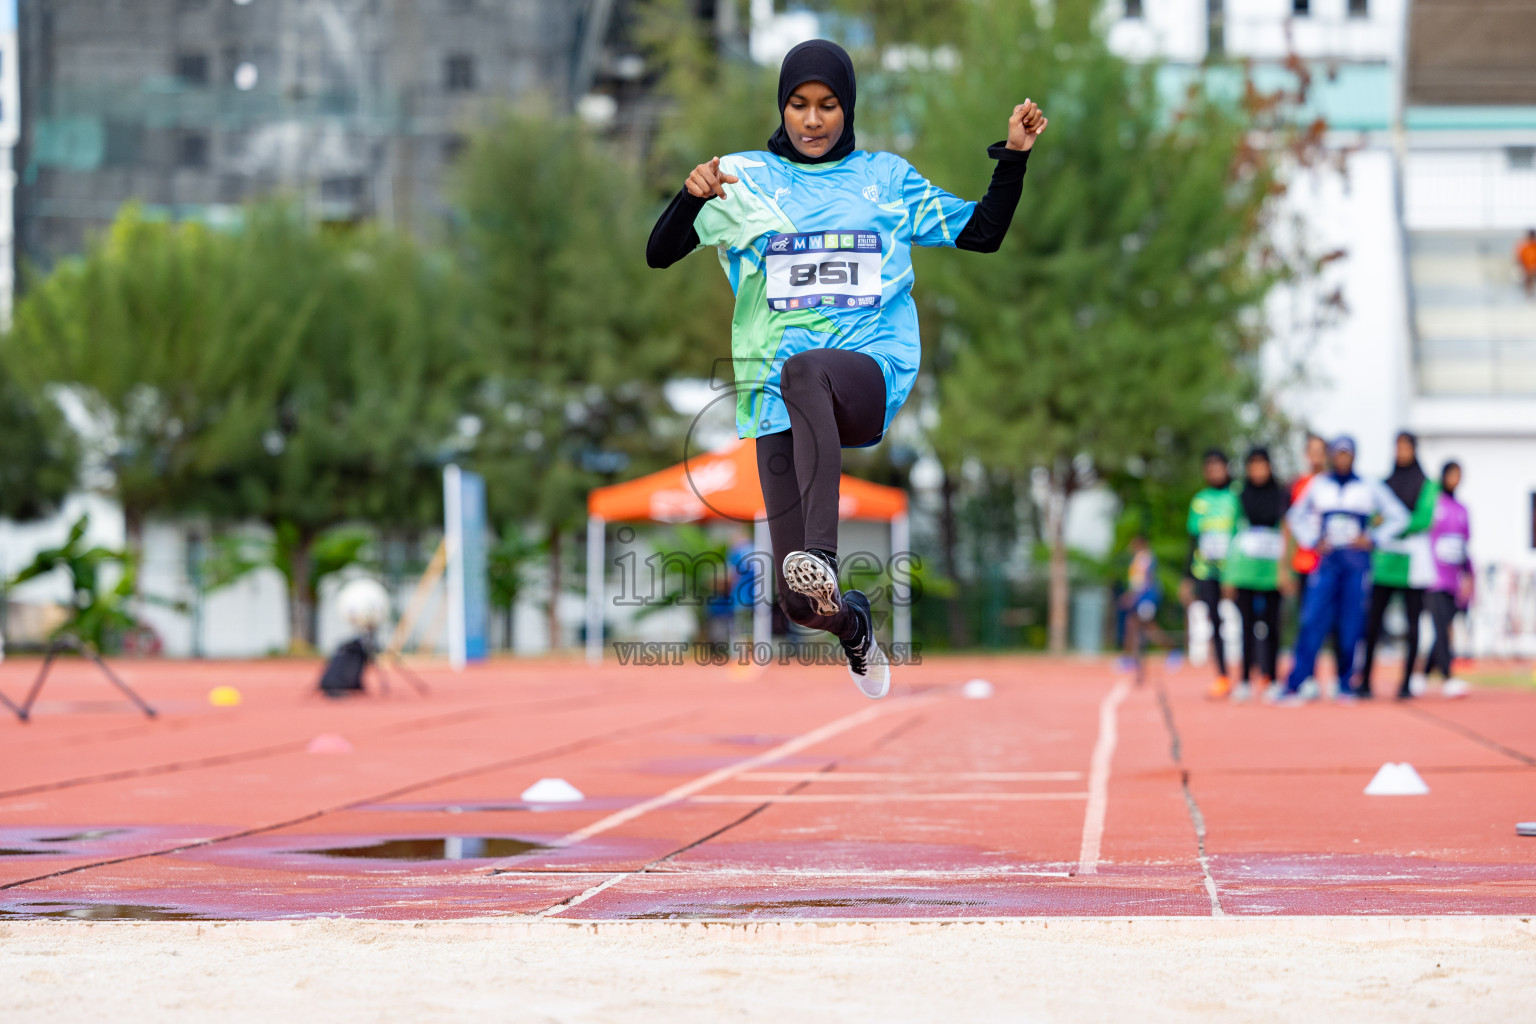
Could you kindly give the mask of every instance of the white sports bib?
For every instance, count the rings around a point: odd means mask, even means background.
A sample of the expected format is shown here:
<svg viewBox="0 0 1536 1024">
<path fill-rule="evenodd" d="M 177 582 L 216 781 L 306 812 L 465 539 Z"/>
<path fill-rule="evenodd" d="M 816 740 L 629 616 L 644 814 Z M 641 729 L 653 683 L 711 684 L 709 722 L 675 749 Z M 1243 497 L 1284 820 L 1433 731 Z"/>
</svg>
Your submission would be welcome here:
<svg viewBox="0 0 1536 1024">
<path fill-rule="evenodd" d="M 1276 527 L 1268 527 L 1250 526 L 1239 535 L 1238 543 L 1240 552 L 1248 559 L 1274 561 L 1281 558 L 1283 551 L 1282 536 Z"/>
<path fill-rule="evenodd" d="M 1434 554 L 1436 559 L 1445 566 L 1460 566 L 1466 562 L 1466 540 L 1463 536 L 1452 534 L 1445 534 L 1437 538 L 1434 545 Z"/>
<path fill-rule="evenodd" d="M 1204 532 L 1199 535 L 1198 546 L 1201 555 L 1209 561 L 1221 561 L 1225 559 L 1230 545 L 1231 535 L 1223 532 Z"/>
<path fill-rule="evenodd" d="M 775 234 L 768 239 L 765 262 L 767 303 L 773 311 L 782 311 L 827 305 L 844 308 L 878 308 L 881 304 L 882 289 L 881 272 L 883 245 L 880 233 L 864 230 L 832 232 Z"/>
<path fill-rule="evenodd" d="M 1353 513 L 1327 514 L 1324 523 L 1324 532 L 1327 543 L 1336 548 L 1345 547 L 1354 543 L 1362 533 L 1359 520 Z"/>
</svg>

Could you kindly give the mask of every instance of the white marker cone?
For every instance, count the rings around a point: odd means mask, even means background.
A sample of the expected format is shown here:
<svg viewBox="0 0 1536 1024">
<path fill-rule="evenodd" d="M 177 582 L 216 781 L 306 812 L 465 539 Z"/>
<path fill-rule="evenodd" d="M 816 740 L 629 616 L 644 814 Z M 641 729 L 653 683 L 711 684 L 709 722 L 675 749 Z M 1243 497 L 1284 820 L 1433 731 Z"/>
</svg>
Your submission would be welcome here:
<svg viewBox="0 0 1536 1024">
<path fill-rule="evenodd" d="M 967 699 L 986 699 L 992 697 L 994 693 L 994 686 L 988 680 L 977 678 L 966 682 L 962 688 L 962 696 Z"/>
<path fill-rule="evenodd" d="M 309 754 L 344 754 L 351 753 L 353 749 L 351 744 L 343 737 L 337 734 L 319 734 L 309 742 L 306 749 Z"/>
<path fill-rule="evenodd" d="M 1381 767 L 1364 790 L 1365 795 L 1380 796 L 1424 795 L 1429 793 L 1429 788 L 1411 764 L 1406 762 L 1398 763 L 1388 762 Z"/>
<path fill-rule="evenodd" d="M 544 778 L 539 780 L 521 794 L 520 799 L 530 803 L 560 803 L 579 802 L 585 799 L 584 794 L 566 780 L 559 778 Z"/>
</svg>

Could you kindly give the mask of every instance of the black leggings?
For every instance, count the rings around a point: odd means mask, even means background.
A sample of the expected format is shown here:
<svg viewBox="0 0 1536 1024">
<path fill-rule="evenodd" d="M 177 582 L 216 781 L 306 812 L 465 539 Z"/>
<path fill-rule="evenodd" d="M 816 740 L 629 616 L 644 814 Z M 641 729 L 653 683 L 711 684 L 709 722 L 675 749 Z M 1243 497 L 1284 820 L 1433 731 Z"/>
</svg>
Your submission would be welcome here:
<svg viewBox="0 0 1536 1024">
<path fill-rule="evenodd" d="M 1243 664 L 1241 678 L 1247 682 L 1255 669 L 1263 676 L 1272 681 L 1276 678 L 1276 669 L 1280 631 L 1281 596 L 1276 590 L 1257 590 L 1238 588 L 1235 595 L 1235 602 L 1241 614 L 1243 627 Z"/>
<path fill-rule="evenodd" d="M 1225 644 L 1221 632 L 1222 621 L 1220 616 L 1221 584 L 1219 579 L 1196 579 L 1194 582 L 1195 600 L 1207 606 L 1212 627 L 1212 655 L 1219 675 L 1224 677 L 1228 675 Z"/>
<path fill-rule="evenodd" d="M 1439 672 L 1446 680 L 1452 676 L 1452 661 L 1454 656 L 1451 645 L 1451 633 L 1454 619 L 1458 612 L 1455 595 L 1445 591 L 1430 591 L 1425 594 L 1424 601 L 1431 615 L 1435 632 L 1435 639 L 1427 658 L 1425 672 Z"/>
<path fill-rule="evenodd" d="M 788 358 L 780 372 L 780 386 L 792 429 L 759 437 L 756 442 L 757 461 L 776 568 L 779 599 L 791 621 L 843 636 L 854 624 L 845 609 L 829 617 L 816 613 L 807 598 L 789 589 L 782 573 L 782 561 L 789 552 L 814 548 L 836 554 L 838 541 L 839 491 L 843 446 L 864 444 L 879 437 L 885 425 L 886 382 L 879 364 L 867 354 L 841 349 L 813 349 Z"/>
<path fill-rule="evenodd" d="M 1425 590 L 1381 585 L 1374 585 L 1371 592 L 1360 688 L 1369 694 L 1376 649 L 1382 634 L 1385 612 L 1393 596 L 1402 594 L 1407 620 L 1405 657 L 1403 664 L 1403 675 L 1400 690 L 1406 690 L 1418 656 L 1420 636 L 1420 619 L 1424 605 Z"/>
</svg>

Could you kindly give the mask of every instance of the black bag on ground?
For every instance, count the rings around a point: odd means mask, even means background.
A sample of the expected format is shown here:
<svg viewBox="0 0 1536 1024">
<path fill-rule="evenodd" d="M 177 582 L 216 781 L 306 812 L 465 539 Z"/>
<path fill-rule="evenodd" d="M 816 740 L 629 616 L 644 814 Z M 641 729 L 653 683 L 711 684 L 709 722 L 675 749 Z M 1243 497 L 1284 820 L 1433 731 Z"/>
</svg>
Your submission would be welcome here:
<svg viewBox="0 0 1536 1024">
<path fill-rule="evenodd" d="M 371 653 L 362 639 L 358 638 L 341 645 L 328 661 L 319 683 L 320 691 L 329 697 L 339 697 L 364 692 L 363 673 L 371 658 Z"/>
</svg>

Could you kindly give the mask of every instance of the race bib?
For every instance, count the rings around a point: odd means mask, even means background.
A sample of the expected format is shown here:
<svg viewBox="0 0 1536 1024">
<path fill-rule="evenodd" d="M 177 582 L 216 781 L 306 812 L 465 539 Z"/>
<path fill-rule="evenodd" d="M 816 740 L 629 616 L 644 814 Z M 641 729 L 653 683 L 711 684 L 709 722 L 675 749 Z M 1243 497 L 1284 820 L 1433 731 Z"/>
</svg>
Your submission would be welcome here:
<svg viewBox="0 0 1536 1024">
<path fill-rule="evenodd" d="M 1466 538 L 1460 535 L 1446 534 L 1436 538 L 1434 546 L 1434 554 L 1437 561 L 1448 566 L 1458 566 L 1466 563 Z"/>
<path fill-rule="evenodd" d="M 1361 526 L 1358 518 L 1352 514 L 1329 514 L 1324 521 L 1324 534 L 1328 543 L 1335 548 L 1345 547 L 1354 543 L 1361 536 Z"/>
<path fill-rule="evenodd" d="M 1283 553 L 1282 536 L 1277 528 L 1250 526 L 1239 535 L 1238 541 L 1239 549 L 1245 557 L 1256 560 L 1268 560 L 1272 561 L 1280 559 Z"/>
<path fill-rule="evenodd" d="M 767 244 L 765 264 L 767 303 L 772 310 L 781 311 L 822 306 L 849 308 L 876 308 L 881 305 L 882 289 L 881 273 L 883 245 L 880 233 L 864 230 L 835 232 L 773 234 Z"/>
<path fill-rule="evenodd" d="M 1230 545 L 1231 535 L 1223 532 L 1204 532 L 1199 535 L 1198 546 L 1200 554 L 1206 559 L 1212 561 L 1220 561 L 1225 559 Z"/>
</svg>

